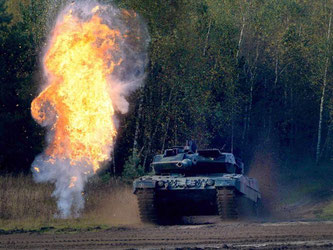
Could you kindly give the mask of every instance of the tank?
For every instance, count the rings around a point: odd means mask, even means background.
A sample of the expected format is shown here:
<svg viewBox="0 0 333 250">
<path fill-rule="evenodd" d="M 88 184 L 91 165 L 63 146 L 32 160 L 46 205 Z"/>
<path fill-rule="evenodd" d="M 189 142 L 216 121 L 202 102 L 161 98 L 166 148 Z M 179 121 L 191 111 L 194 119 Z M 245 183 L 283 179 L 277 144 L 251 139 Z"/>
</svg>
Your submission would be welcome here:
<svg viewBox="0 0 333 250">
<path fill-rule="evenodd" d="M 163 154 L 159 154 L 155 156 L 151 164 L 153 171 L 152 175 L 144 176 L 136 179 L 133 183 L 134 194 L 137 196 L 141 219 L 143 223 L 166 224 L 171 224 L 179 222 L 182 216 L 213 215 L 217 215 L 223 220 L 233 220 L 244 217 L 257 216 L 261 198 L 257 180 L 244 175 L 244 164 L 231 153 L 222 152 L 218 149 L 204 149 L 198 150 L 194 142 L 190 141 L 186 146 L 177 146 L 165 150 Z"/>
</svg>

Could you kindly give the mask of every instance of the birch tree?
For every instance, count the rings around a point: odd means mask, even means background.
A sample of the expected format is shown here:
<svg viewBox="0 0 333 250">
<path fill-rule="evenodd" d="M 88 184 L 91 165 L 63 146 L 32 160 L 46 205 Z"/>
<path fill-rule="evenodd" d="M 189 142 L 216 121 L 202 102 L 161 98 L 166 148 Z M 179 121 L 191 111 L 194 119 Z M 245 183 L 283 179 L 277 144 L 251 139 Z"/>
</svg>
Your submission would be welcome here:
<svg viewBox="0 0 333 250">
<path fill-rule="evenodd" d="M 316 162 L 318 165 L 319 159 L 320 161 L 321 145 L 322 130 L 323 116 L 324 104 L 327 85 L 327 77 L 329 62 L 329 45 L 331 34 L 332 14 L 332 9 L 329 10 L 329 15 L 327 27 L 326 44 L 326 56 L 324 64 L 323 81 L 321 94 L 320 101 L 319 120 L 318 123 L 318 134 L 316 150 Z"/>
</svg>

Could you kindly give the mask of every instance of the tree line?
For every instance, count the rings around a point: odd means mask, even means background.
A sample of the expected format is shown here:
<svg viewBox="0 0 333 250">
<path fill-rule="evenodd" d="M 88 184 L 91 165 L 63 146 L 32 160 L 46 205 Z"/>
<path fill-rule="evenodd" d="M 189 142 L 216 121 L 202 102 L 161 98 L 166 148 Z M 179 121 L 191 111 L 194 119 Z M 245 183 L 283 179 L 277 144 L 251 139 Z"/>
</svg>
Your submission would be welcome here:
<svg viewBox="0 0 333 250">
<path fill-rule="evenodd" d="M 119 7 L 133 10 L 140 14 L 148 25 L 150 35 L 149 60 L 145 85 L 130 97 L 131 109 L 127 115 L 119 115 L 120 125 L 112 159 L 108 169 L 112 174 L 121 175 L 125 166 L 128 175 L 136 175 L 150 170 L 149 165 L 154 155 L 173 145 L 183 145 L 187 139 L 194 139 L 200 148 L 211 147 L 234 152 L 248 164 L 252 161 L 254 152 L 259 149 L 274 151 L 277 159 L 287 167 L 305 161 L 314 165 L 323 164 L 332 161 L 333 151 L 332 32 L 333 1 L 287 0 L 166 0 L 162 1 L 142 0 L 116 0 Z M 32 119 L 30 113 L 30 103 L 36 95 L 43 77 L 40 70 L 40 59 L 47 35 L 52 27 L 52 22 L 60 9 L 70 1 L 60 0 L 40 0 L 12 1 L 0 0 L 0 106 L 0 172 L 28 172 L 35 155 L 42 151 L 45 132 Z M 112 1 L 105 0 L 100 2 L 107 3 Z"/>
</svg>

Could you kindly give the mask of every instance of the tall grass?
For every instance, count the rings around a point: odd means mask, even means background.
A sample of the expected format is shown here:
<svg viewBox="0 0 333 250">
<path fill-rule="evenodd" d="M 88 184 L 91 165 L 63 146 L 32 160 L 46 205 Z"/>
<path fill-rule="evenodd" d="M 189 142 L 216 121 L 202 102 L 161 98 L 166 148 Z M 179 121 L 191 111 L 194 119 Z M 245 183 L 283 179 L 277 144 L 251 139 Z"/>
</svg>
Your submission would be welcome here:
<svg viewBox="0 0 333 250">
<path fill-rule="evenodd" d="M 118 179 L 112 179 L 104 181 L 97 177 L 91 179 L 87 184 L 83 195 L 85 200 L 85 207 L 78 219 L 72 218 L 65 220 L 55 218 L 57 211 L 56 201 L 52 194 L 54 187 L 52 183 L 35 183 L 31 176 L 26 176 L 22 175 L 17 177 L 9 176 L 0 176 L 0 228 L 27 228 L 45 226 L 55 226 L 59 225 L 66 226 L 95 225 L 107 225 L 139 223 L 136 200 L 131 191 L 131 188 Z"/>
<path fill-rule="evenodd" d="M 51 196 L 53 189 L 53 184 L 38 184 L 33 181 L 31 176 L 24 176 L 22 175 L 17 177 L 8 176 L 4 176 L 0 177 L 0 219 L 5 220 L 33 218 L 39 218 L 50 219 L 56 211 L 56 204 L 55 200 Z"/>
</svg>

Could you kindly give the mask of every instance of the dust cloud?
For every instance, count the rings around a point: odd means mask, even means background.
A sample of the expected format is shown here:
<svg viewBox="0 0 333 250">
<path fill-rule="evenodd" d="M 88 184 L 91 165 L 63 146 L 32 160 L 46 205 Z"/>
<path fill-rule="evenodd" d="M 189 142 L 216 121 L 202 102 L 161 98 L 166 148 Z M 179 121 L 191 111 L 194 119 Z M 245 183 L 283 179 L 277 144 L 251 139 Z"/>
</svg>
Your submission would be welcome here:
<svg viewBox="0 0 333 250">
<path fill-rule="evenodd" d="M 131 192 L 133 191 L 131 187 L 126 185 L 115 185 L 117 186 L 106 187 L 102 187 L 98 190 L 93 190 L 88 196 L 86 203 L 85 215 L 89 218 L 93 218 L 95 222 L 104 224 L 109 225 L 134 225 L 140 223 L 139 213 L 136 196 Z"/>
<path fill-rule="evenodd" d="M 260 146 L 255 150 L 253 159 L 250 165 L 249 176 L 257 179 L 259 183 L 259 189 L 262 195 L 262 201 L 264 217 L 274 217 L 276 211 L 280 203 L 281 195 L 279 191 L 278 184 L 278 168 L 279 164 L 276 156 L 275 155 L 274 150 L 269 150 L 272 147 Z"/>
</svg>

